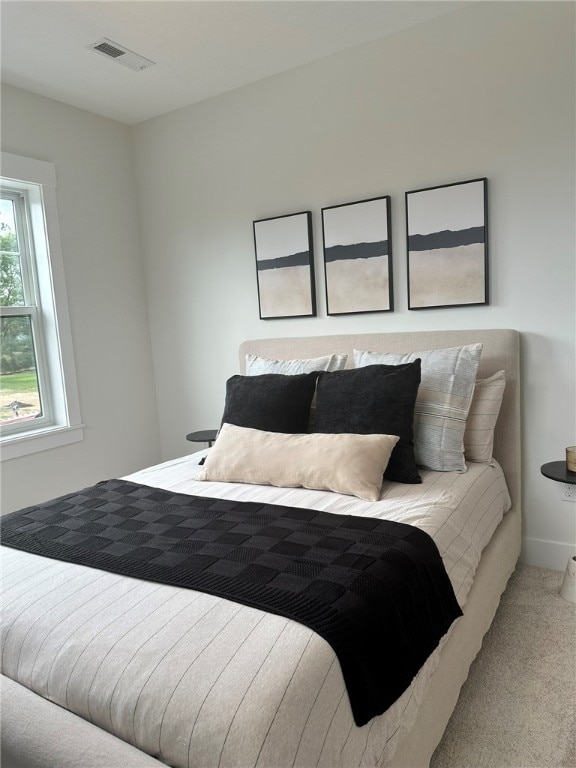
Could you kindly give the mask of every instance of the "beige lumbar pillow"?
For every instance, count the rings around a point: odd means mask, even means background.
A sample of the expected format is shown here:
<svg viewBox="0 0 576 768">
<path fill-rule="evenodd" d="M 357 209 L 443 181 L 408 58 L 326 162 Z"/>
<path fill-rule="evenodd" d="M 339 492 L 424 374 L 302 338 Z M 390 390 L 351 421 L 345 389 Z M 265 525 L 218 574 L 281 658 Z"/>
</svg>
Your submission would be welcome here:
<svg viewBox="0 0 576 768">
<path fill-rule="evenodd" d="M 369 501 L 380 500 L 383 474 L 393 449 L 400 438 L 394 435 L 329 434 L 325 433 L 303 434 L 276 433 L 241 427 L 225 423 L 207 457 L 198 480 L 246 483 L 284 487 L 302 487 L 319 490 L 326 490 L 353 496 Z"/>
</svg>

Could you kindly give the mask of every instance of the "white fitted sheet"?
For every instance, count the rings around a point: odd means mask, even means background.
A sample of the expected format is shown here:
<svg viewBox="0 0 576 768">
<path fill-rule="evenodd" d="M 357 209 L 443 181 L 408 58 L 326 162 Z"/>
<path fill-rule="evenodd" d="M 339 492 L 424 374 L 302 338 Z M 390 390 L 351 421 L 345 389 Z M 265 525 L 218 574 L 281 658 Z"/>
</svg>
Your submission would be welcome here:
<svg viewBox="0 0 576 768">
<path fill-rule="evenodd" d="M 391 757 L 401 736 L 411 727 L 439 656 L 436 650 L 399 700 L 385 713 L 359 729 L 354 724 L 338 663 L 328 643 L 301 624 L 209 595 L 130 578 L 3 548 L 3 592 L 2 659 L 3 673 L 33 691 L 92 722 L 170 765 L 203 768 L 215 766 L 376 766 Z M 326 510 L 333 513 L 376 516 L 416 525 L 434 537 L 462 608 L 465 603 L 481 553 L 511 502 L 499 465 L 471 464 L 466 474 L 423 471 L 423 485 L 384 484 L 382 501 L 373 503 L 326 492 L 195 481 L 201 452 L 132 474 L 130 480 L 195 495 L 252 500 Z"/>
</svg>

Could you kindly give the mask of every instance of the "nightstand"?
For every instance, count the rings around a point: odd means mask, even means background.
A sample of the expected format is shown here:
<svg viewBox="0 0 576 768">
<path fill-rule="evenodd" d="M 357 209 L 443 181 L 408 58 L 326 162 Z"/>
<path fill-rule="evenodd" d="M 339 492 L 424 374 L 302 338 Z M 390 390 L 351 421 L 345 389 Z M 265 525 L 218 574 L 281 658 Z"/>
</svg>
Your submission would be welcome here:
<svg viewBox="0 0 576 768">
<path fill-rule="evenodd" d="M 544 464 L 541 468 L 541 473 L 546 477 L 555 481 L 570 485 L 576 485 L 576 473 L 567 470 L 565 461 L 557 461 Z M 568 562 L 560 591 L 560 595 L 565 599 L 576 604 L 576 556 L 573 556 Z"/>
<path fill-rule="evenodd" d="M 211 447 L 215 440 L 219 430 L 204 430 L 202 431 L 197 431 L 187 434 L 186 437 L 187 441 L 208 443 L 208 446 Z"/>
</svg>

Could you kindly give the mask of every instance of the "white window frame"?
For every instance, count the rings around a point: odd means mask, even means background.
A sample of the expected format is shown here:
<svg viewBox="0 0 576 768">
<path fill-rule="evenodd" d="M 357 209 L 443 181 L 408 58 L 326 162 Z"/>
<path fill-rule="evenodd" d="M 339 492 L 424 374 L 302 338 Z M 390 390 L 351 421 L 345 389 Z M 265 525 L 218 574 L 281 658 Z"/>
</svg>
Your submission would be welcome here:
<svg viewBox="0 0 576 768">
<path fill-rule="evenodd" d="M 12 200 L 19 250 L 23 304 L 0 307 L 2 317 L 23 317 L 29 319 L 33 342 L 33 348 L 36 364 L 38 389 L 42 412 L 33 422 L 16 420 L 3 423 L 1 427 L 1 437 L 7 437 L 30 431 L 31 425 L 35 431 L 53 424 L 52 400 L 47 361 L 45 334 L 43 322 L 42 302 L 40 296 L 34 247 L 34 240 L 29 213 L 31 209 L 28 188 L 23 186 L 21 182 L 13 183 L 2 180 L 2 198 Z"/>
<path fill-rule="evenodd" d="M 56 199 L 56 177 L 54 164 L 2 152 L 0 174 L 3 188 L 22 192 L 26 197 L 29 215 L 29 248 L 34 264 L 30 274 L 25 276 L 36 292 L 37 307 L 1 308 L 4 315 L 29 314 L 33 319 L 37 360 L 41 390 L 43 417 L 20 424 L 16 431 L 9 428 L 0 437 L 0 456 L 3 461 L 83 440 L 83 425 L 81 420 L 67 299 Z"/>
</svg>

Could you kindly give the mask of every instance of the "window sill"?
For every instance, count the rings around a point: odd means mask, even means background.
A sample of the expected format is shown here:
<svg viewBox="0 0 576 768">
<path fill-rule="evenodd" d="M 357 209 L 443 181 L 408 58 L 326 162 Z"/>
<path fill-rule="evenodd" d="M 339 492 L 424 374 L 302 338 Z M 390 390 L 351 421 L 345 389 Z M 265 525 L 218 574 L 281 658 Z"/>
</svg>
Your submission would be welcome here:
<svg viewBox="0 0 576 768">
<path fill-rule="evenodd" d="M 16 458 L 46 450 L 60 447 L 83 440 L 83 425 L 48 427 L 44 430 L 37 430 L 33 432 L 23 433 L 3 438 L 0 443 L 0 457 L 3 461 Z"/>
</svg>

